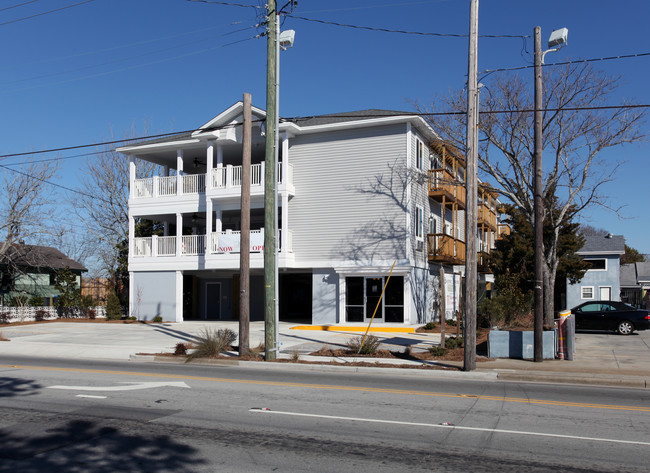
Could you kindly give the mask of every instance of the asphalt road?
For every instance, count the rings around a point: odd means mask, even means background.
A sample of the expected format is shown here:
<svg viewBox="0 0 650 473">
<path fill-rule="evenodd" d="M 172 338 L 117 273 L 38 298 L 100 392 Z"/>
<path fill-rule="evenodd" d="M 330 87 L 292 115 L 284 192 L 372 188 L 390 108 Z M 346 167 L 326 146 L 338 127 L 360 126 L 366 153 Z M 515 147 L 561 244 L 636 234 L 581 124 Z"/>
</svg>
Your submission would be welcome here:
<svg viewBox="0 0 650 473">
<path fill-rule="evenodd" d="M 250 369 L 204 366 L 0 358 L 0 471 L 25 472 L 61 471 L 80 472 L 148 471 L 155 472 L 218 472 L 314 471 L 318 472 L 473 471 L 646 471 L 650 456 L 650 394 L 645 390 L 590 388 L 577 386 L 465 381 L 417 377 L 417 373 L 397 376 Z"/>
</svg>

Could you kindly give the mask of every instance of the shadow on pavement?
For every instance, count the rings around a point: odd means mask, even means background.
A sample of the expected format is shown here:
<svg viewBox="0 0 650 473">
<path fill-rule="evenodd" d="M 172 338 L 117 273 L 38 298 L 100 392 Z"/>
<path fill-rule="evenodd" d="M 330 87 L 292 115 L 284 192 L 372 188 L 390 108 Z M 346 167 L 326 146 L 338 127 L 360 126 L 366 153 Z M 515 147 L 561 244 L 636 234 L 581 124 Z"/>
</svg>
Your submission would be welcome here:
<svg viewBox="0 0 650 473">
<path fill-rule="evenodd" d="M 151 435 L 146 438 L 140 435 L 125 433 L 115 427 L 103 426 L 89 420 L 72 420 L 57 427 L 43 430 L 44 424 L 33 424 L 25 423 L 0 430 L 0 456 L 2 463 L 0 470 L 27 473 L 64 471 L 69 472 L 77 472 L 112 473 L 118 471 L 174 472 L 189 471 L 207 463 L 204 459 L 198 457 L 196 449 L 178 442 L 166 435 Z"/>
<path fill-rule="evenodd" d="M 42 387 L 42 385 L 34 381 L 5 377 L 0 377 L 0 397 L 23 396 L 37 394 Z"/>
</svg>

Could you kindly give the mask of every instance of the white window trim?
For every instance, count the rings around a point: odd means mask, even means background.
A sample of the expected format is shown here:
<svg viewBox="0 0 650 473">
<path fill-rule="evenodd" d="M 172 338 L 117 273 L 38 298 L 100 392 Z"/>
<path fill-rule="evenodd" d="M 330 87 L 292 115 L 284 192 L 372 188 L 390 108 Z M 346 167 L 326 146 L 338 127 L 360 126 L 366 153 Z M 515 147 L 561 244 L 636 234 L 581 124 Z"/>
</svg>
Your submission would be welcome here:
<svg viewBox="0 0 650 473">
<path fill-rule="evenodd" d="M 594 286 L 581 286 L 581 299 L 584 300 L 594 300 L 594 296 L 595 294 L 594 290 Z M 591 289 L 591 297 L 585 297 L 585 292 L 584 294 L 585 289 Z"/>
<path fill-rule="evenodd" d="M 416 168 L 419 170 L 424 170 L 424 143 L 418 138 L 416 138 Z"/>
<path fill-rule="evenodd" d="M 605 261 L 605 268 L 603 269 L 589 269 L 586 271 L 592 271 L 596 272 L 600 271 L 600 272 L 609 270 L 608 269 L 608 259 L 606 258 L 585 258 L 584 260 L 586 261 L 603 260 Z"/>
<path fill-rule="evenodd" d="M 416 204 L 415 221 L 415 236 L 417 240 L 424 241 L 424 208 Z"/>
</svg>

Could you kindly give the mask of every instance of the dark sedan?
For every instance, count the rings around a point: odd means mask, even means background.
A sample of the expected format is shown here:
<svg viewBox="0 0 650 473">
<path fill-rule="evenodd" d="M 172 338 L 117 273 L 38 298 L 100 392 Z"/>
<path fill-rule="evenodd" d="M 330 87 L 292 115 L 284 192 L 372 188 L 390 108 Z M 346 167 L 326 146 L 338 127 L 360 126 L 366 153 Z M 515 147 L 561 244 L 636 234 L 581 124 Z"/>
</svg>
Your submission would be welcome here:
<svg viewBox="0 0 650 473">
<path fill-rule="evenodd" d="M 645 330 L 650 328 L 650 311 L 635 308 L 624 303 L 616 301 L 590 301 L 582 304 L 573 308 L 571 311 L 575 316 L 576 329 L 589 330 L 612 330 L 624 335 L 628 335 L 637 330 Z"/>
</svg>

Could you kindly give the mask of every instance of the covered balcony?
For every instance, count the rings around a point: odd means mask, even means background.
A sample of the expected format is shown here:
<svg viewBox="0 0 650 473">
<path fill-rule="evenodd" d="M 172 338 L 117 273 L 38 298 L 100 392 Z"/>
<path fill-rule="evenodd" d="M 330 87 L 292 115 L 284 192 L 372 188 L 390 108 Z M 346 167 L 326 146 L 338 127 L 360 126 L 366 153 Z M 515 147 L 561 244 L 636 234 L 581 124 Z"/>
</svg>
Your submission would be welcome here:
<svg viewBox="0 0 650 473">
<path fill-rule="evenodd" d="M 458 181 L 448 169 L 432 169 L 428 171 L 429 180 L 428 178 L 429 185 L 428 188 L 429 196 L 437 201 L 445 203 L 456 203 L 460 209 L 464 209 L 466 204 L 466 192 L 463 183 Z"/>
<path fill-rule="evenodd" d="M 219 232 L 213 232 L 208 235 L 203 234 L 197 235 L 184 235 L 179 238 L 175 236 L 157 236 L 133 238 L 132 253 L 133 258 L 155 258 L 234 254 L 241 253 L 241 231 L 226 230 Z M 264 228 L 250 231 L 250 253 L 262 253 L 264 249 Z M 286 249 L 282 247 L 283 237 L 281 229 L 279 235 L 279 251 L 292 251 L 292 232 L 287 230 Z"/>
<path fill-rule="evenodd" d="M 427 234 L 428 262 L 433 262 L 451 264 L 464 264 L 465 260 L 465 243 L 449 234 L 441 233 Z"/>
</svg>

